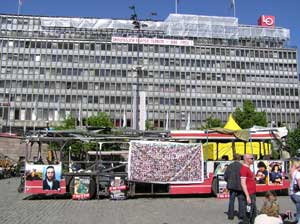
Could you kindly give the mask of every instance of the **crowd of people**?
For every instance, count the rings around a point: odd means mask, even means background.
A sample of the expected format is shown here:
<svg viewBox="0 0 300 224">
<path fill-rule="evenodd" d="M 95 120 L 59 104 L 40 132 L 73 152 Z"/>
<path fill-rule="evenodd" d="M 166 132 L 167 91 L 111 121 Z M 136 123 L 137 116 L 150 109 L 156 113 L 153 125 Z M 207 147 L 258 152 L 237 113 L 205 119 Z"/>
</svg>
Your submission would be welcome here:
<svg viewBox="0 0 300 224">
<path fill-rule="evenodd" d="M 132 142 L 130 147 L 129 172 L 129 179 L 136 181 L 154 183 L 161 183 L 180 182 L 184 183 L 193 182 L 202 182 L 204 177 L 202 168 L 203 158 L 201 147 L 199 144 L 187 144 L 159 142 L 142 142 Z"/>
</svg>

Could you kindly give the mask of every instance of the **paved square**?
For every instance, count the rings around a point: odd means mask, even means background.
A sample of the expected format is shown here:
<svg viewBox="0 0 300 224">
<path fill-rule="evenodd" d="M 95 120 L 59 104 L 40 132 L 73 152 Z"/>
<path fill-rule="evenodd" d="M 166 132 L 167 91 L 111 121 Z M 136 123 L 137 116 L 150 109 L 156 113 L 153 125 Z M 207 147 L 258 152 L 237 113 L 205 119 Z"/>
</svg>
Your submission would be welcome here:
<svg viewBox="0 0 300 224">
<path fill-rule="evenodd" d="M 106 199 L 102 200 L 74 201 L 70 199 L 46 199 L 24 200 L 28 195 L 18 193 L 17 188 L 19 181 L 19 178 L 4 179 L 0 180 L 0 224 L 14 223 L 35 224 L 66 223 L 74 224 L 81 223 L 88 224 L 90 223 L 121 224 L 203 224 L 238 223 L 237 219 L 228 222 L 225 212 L 227 209 L 228 200 L 224 199 L 218 199 L 211 197 L 174 197 L 144 198 L 131 199 L 123 201 L 113 201 Z M 279 197 L 281 210 L 289 209 L 294 210 L 294 206 L 287 195 Z M 260 208 L 262 203 L 263 197 L 258 197 L 258 208 Z"/>
</svg>

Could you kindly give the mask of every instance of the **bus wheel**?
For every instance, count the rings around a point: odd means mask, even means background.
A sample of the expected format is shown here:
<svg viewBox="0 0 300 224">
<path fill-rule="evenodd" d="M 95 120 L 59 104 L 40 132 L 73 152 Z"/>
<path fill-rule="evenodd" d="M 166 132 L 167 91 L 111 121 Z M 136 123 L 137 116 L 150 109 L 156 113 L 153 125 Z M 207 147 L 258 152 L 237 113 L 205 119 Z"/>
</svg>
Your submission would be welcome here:
<svg viewBox="0 0 300 224">
<path fill-rule="evenodd" d="M 18 193 L 23 193 L 24 191 L 24 185 L 22 185 L 20 184 L 17 190 L 18 190 Z"/>
<path fill-rule="evenodd" d="M 23 193 L 24 191 L 25 181 L 26 180 L 22 177 L 21 176 L 20 183 L 17 190 L 19 193 Z"/>
<path fill-rule="evenodd" d="M 289 190 L 287 189 L 280 189 L 282 190 L 277 190 L 275 191 L 277 195 L 282 196 L 288 196 L 289 194 Z"/>
<path fill-rule="evenodd" d="M 218 179 L 216 178 L 214 178 L 212 182 L 212 194 L 215 196 L 217 196 L 218 190 Z"/>
</svg>

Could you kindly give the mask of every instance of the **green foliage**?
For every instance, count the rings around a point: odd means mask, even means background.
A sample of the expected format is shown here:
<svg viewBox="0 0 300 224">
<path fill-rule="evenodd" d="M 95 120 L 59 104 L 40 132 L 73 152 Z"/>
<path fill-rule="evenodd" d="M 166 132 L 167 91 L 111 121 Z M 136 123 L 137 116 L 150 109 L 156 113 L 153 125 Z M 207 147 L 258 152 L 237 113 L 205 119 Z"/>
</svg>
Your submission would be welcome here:
<svg viewBox="0 0 300 224">
<path fill-rule="evenodd" d="M 154 125 L 152 121 L 148 120 L 145 121 L 145 126 L 146 130 L 154 130 Z"/>
<path fill-rule="evenodd" d="M 113 124 L 110 118 L 107 114 L 103 112 L 100 112 L 96 115 L 94 115 L 87 118 L 87 124 L 90 126 L 100 127 L 111 128 L 113 127 Z"/>
<path fill-rule="evenodd" d="M 85 152 L 90 151 L 95 151 L 96 150 L 98 146 L 97 142 L 86 142 L 83 144 L 83 148 Z"/>
<path fill-rule="evenodd" d="M 248 100 L 245 100 L 243 104 L 243 108 L 242 110 L 238 107 L 236 108 L 234 117 L 236 122 L 237 122 L 242 129 L 245 129 L 253 127 L 254 125 L 266 127 L 267 125 L 267 117 L 265 112 L 256 112 L 256 108 L 252 101 Z"/>
<path fill-rule="evenodd" d="M 79 141 L 75 141 L 77 142 L 70 143 L 67 148 L 66 146 L 65 148 L 65 152 L 66 151 L 70 149 L 71 150 L 71 154 L 75 156 L 75 155 L 78 156 L 81 154 L 81 151 L 83 147 L 83 143 Z"/>
<path fill-rule="evenodd" d="M 60 150 L 60 146 L 58 142 L 50 142 L 49 145 L 49 147 L 51 150 L 58 151 Z"/>
<path fill-rule="evenodd" d="M 105 151 L 117 151 L 121 150 L 120 145 L 118 144 L 111 143 L 107 143 L 102 145 L 102 149 L 100 150 Z"/>
<path fill-rule="evenodd" d="M 57 130 L 60 130 L 75 129 L 76 125 L 76 121 L 77 122 L 75 118 L 76 117 L 72 117 L 71 115 L 69 116 L 63 121 L 62 120 L 62 124 L 59 126 L 53 127 Z"/>
<path fill-rule="evenodd" d="M 72 159 L 77 160 L 82 160 L 85 156 L 86 152 L 92 150 L 96 150 L 97 145 L 98 146 L 96 142 L 88 142 L 75 141 L 71 142 L 70 142 L 64 146 L 63 151 L 65 155 L 68 155 L 70 149 L 70 151 Z M 108 128 L 112 128 L 113 127 L 113 123 L 111 122 L 110 118 L 106 113 L 102 112 L 101 112 L 97 114 L 97 115 L 89 117 L 84 121 L 86 121 L 88 125 L 92 126 Z M 77 121 L 75 117 L 69 116 L 62 122 L 60 126 L 53 127 L 57 130 L 62 130 L 75 129 Z M 50 148 L 57 151 L 60 150 L 61 145 L 59 143 L 55 142 L 51 142 L 49 145 Z"/>
<path fill-rule="evenodd" d="M 272 159 L 280 159 L 280 153 L 278 151 L 274 150 L 272 150 Z"/>
<path fill-rule="evenodd" d="M 67 155 L 69 154 L 69 149 L 70 151 L 72 161 L 73 160 L 84 160 L 84 159 L 86 156 L 86 152 L 88 151 L 92 151 L 96 150 L 98 146 L 97 142 L 88 142 L 74 141 L 76 142 L 71 142 L 64 147 L 64 154 Z"/>
<path fill-rule="evenodd" d="M 291 150 L 291 154 L 293 157 L 296 153 L 297 149 L 299 149 L 300 147 L 300 128 L 297 128 L 292 131 L 289 131 L 287 140 L 287 144 L 290 148 Z"/>
<path fill-rule="evenodd" d="M 217 118 L 213 118 L 211 115 L 210 117 L 206 118 L 206 124 L 200 128 L 202 129 L 206 129 L 219 127 L 223 127 L 224 125 L 222 123 L 221 119 Z"/>
</svg>

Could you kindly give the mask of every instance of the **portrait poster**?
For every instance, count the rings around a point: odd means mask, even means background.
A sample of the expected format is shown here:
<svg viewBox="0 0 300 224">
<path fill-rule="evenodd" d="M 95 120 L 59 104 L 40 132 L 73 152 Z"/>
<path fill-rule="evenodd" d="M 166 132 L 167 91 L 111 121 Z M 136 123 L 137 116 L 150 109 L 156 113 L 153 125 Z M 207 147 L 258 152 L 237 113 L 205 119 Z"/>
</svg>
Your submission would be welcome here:
<svg viewBox="0 0 300 224">
<path fill-rule="evenodd" d="M 75 177 L 74 180 L 74 192 L 72 196 L 72 200 L 73 199 L 79 200 L 90 199 L 90 196 L 91 198 L 89 190 L 90 184 L 90 177 Z"/>
<path fill-rule="evenodd" d="M 25 166 L 25 186 L 24 191 L 25 193 L 34 194 L 64 194 L 66 191 L 66 187 L 65 180 L 61 178 L 62 171 L 61 164 L 51 165 L 40 164 L 26 163 Z"/>
<path fill-rule="evenodd" d="M 285 172 L 284 168 L 285 169 L 283 162 L 284 161 L 276 160 L 274 161 L 268 161 L 269 167 L 268 165 L 269 175 L 269 185 L 283 185 L 283 179 L 285 178 L 284 176 Z"/>
<path fill-rule="evenodd" d="M 110 199 L 115 200 L 122 200 L 126 199 L 126 192 L 127 188 L 125 184 L 124 183 L 124 179 L 123 181 L 121 177 L 114 177 L 114 178 L 111 182 L 109 190 L 110 194 Z"/>
<path fill-rule="evenodd" d="M 256 183 L 257 184 L 264 185 L 268 185 L 269 183 L 269 162 L 265 160 L 258 160 L 254 162 L 254 172 Z"/>
<path fill-rule="evenodd" d="M 282 185 L 284 177 L 285 169 L 283 162 L 279 160 L 256 160 L 254 164 L 256 184 L 265 185 Z"/>
<path fill-rule="evenodd" d="M 218 184 L 218 189 L 217 198 L 229 198 L 229 190 L 227 188 L 227 183 L 224 179 L 224 176 L 223 175 L 219 175 L 217 176 Z"/>
</svg>

